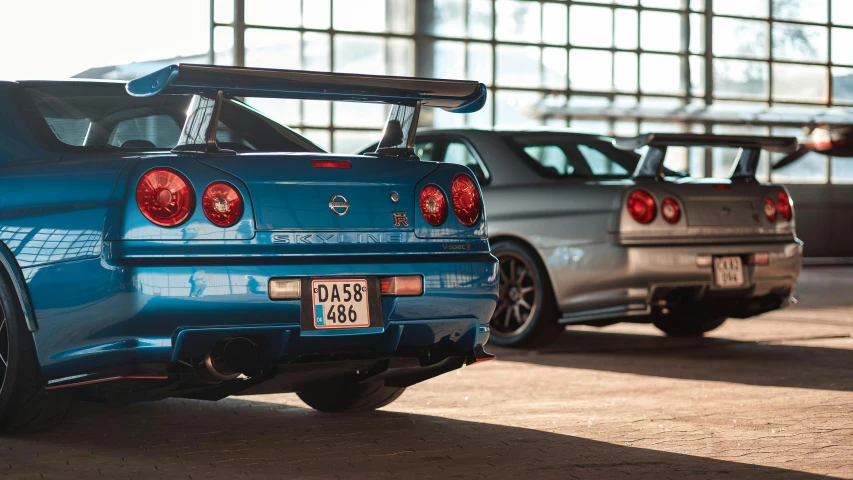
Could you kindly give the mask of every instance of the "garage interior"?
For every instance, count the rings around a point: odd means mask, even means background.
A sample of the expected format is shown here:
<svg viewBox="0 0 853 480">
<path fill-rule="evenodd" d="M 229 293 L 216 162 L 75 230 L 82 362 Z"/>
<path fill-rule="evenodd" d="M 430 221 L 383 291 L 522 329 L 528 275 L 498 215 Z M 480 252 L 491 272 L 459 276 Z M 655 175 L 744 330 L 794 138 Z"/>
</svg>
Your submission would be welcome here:
<svg viewBox="0 0 853 480">
<path fill-rule="evenodd" d="M 0 439 L 0 478 L 278 478 L 504 478 L 636 478 L 853 477 L 853 261 L 853 159 L 811 153 L 781 169 L 773 166 L 783 155 L 763 152 L 757 178 L 787 186 L 795 203 L 797 235 L 804 243 L 805 264 L 794 307 L 746 320 L 732 320 L 706 337 L 673 339 L 644 324 L 569 328 L 554 345 L 528 352 L 487 347 L 499 360 L 453 372 L 416 386 L 397 403 L 374 414 L 330 417 L 306 408 L 294 394 L 232 398 L 218 403 L 184 400 L 93 409 L 83 405 L 56 431 Z M 55 17 L 32 31 L 48 1 L 0 6 L 0 14 L 21 23 L 0 34 L 0 42 L 16 46 L 0 53 L 0 78 L 83 78 L 127 81 L 176 62 L 477 80 L 488 86 L 486 107 L 471 116 L 424 110 L 421 127 L 552 128 L 625 137 L 654 131 L 798 136 L 817 126 L 847 127 L 853 118 L 853 0 L 235 0 L 154 1 L 135 21 L 131 3 L 87 0 L 74 7 L 56 6 Z M 248 99 L 250 103 L 334 153 L 351 153 L 379 138 L 388 107 L 307 100 Z M 665 166 L 698 177 L 727 176 L 737 151 L 681 147 L 672 149 Z M 128 38 L 124 52 L 81 54 L 104 34 L 120 45 Z M 81 33 L 108 23 L 101 34 Z M 68 45 L 54 45 L 68 35 Z"/>
</svg>

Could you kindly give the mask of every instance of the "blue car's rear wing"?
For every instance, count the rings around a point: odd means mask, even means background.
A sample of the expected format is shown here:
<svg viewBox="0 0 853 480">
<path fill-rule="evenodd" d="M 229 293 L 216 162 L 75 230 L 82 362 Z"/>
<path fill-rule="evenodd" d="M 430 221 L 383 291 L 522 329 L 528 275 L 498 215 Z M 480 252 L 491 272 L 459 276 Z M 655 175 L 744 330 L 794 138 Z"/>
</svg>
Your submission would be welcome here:
<svg viewBox="0 0 853 480">
<path fill-rule="evenodd" d="M 393 105 L 376 153 L 412 156 L 420 106 L 431 106 L 458 113 L 477 112 L 486 102 L 486 88 L 482 83 L 471 81 L 447 80 L 371 75 L 182 64 L 167 67 L 127 83 L 126 88 L 130 95 L 144 97 L 162 94 L 195 94 L 177 149 L 216 149 L 215 136 L 222 100 L 227 97 L 257 97 L 326 100 L 374 103 L 385 103 Z"/>
</svg>

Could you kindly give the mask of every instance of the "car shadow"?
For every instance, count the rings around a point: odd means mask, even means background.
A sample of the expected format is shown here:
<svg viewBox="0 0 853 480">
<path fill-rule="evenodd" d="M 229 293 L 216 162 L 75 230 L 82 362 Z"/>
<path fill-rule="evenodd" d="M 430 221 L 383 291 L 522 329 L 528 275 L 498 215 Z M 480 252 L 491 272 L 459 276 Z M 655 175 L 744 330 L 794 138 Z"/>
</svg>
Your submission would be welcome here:
<svg viewBox="0 0 853 480">
<path fill-rule="evenodd" d="M 568 330 L 549 346 L 532 351 L 510 350 L 493 347 L 488 350 L 496 354 L 500 360 L 545 365 L 680 379 L 727 382 L 759 386 L 770 386 L 845 391 L 853 391 L 853 350 L 819 347 L 741 341 L 718 338 L 672 338 L 663 336 L 593 331 Z"/>
<path fill-rule="evenodd" d="M 382 411 L 355 415 L 329 415 L 299 407 L 230 398 L 221 402 L 176 400 L 76 413 L 56 430 L 46 433 L 3 439 L 0 460 L 6 475 L 41 478 L 88 478 L 98 475 L 107 478 L 402 478 L 520 478 L 611 478 L 622 475 L 631 478 L 705 478 L 710 477 L 809 478 L 813 476 L 802 472 L 625 446 L 545 431 L 429 416 Z"/>
</svg>

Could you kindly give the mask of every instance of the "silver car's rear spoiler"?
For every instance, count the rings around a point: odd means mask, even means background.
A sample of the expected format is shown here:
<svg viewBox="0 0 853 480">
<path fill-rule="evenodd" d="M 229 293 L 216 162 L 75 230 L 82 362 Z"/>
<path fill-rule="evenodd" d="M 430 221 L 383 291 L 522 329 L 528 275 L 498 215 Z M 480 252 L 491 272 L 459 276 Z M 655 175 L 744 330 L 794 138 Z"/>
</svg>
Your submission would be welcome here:
<svg viewBox="0 0 853 480">
<path fill-rule="evenodd" d="M 779 137 L 736 135 L 657 133 L 651 133 L 634 137 L 613 139 L 613 146 L 626 150 L 634 150 L 647 146 L 648 150 L 642 156 L 633 174 L 634 178 L 652 178 L 661 177 L 667 147 L 672 146 L 697 147 L 731 147 L 740 149 L 731 171 L 731 178 L 749 181 L 754 180 L 758 165 L 760 150 L 766 150 L 771 152 L 791 154 L 798 149 L 798 140 L 793 137 Z"/>
<path fill-rule="evenodd" d="M 126 91 L 133 96 L 148 97 L 160 94 L 193 94 L 194 98 L 177 148 L 184 150 L 218 151 L 215 135 L 223 99 L 229 97 L 256 97 L 322 100 L 393 104 L 376 153 L 412 157 L 414 140 L 421 106 L 437 107 L 455 113 L 468 113 L 480 110 L 486 101 L 486 87 L 481 83 L 473 81 L 431 79 L 406 77 L 217 66 L 181 64 L 169 66 L 126 83 Z"/>
</svg>

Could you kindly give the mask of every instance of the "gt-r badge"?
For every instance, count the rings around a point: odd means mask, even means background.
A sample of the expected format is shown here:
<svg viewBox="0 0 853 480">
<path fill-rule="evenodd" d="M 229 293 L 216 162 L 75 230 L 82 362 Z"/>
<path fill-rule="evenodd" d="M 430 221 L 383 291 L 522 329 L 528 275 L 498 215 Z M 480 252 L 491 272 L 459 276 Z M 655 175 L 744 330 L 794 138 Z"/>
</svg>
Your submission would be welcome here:
<svg viewBox="0 0 853 480">
<path fill-rule="evenodd" d="M 331 197 L 329 203 L 329 207 L 333 213 L 339 216 L 342 216 L 346 214 L 348 210 L 350 205 L 344 196 L 340 194 L 336 194 Z"/>
<path fill-rule="evenodd" d="M 403 211 L 392 212 L 394 220 L 394 226 L 401 227 L 407 227 L 409 226 L 408 222 L 407 213 Z"/>
</svg>

